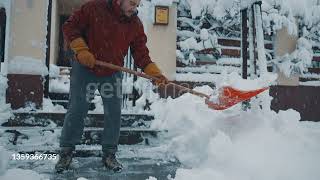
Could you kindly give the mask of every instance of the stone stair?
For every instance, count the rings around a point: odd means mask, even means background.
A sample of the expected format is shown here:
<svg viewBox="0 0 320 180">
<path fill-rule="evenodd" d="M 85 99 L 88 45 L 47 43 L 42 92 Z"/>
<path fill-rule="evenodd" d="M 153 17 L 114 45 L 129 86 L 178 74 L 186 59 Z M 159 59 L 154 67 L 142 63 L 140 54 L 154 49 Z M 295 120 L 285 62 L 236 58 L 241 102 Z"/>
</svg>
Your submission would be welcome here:
<svg viewBox="0 0 320 180">
<path fill-rule="evenodd" d="M 154 117 L 149 114 L 127 114 L 125 113 L 121 115 L 122 122 L 119 143 L 119 149 L 118 156 L 120 160 L 124 165 L 125 169 L 122 173 L 116 174 L 105 169 L 101 162 L 102 153 L 100 143 L 103 124 L 103 114 L 89 114 L 85 119 L 85 126 L 83 135 L 80 144 L 77 145 L 72 169 L 62 174 L 58 174 L 54 173 L 54 165 L 56 161 L 50 160 L 31 160 L 9 161 L 9 167 L 14 168 L 31 169 L 52 179 L 76 179 L 80 177 L 84 177 L 88 179 L 146 179 L 152 176 L 158 179 L 166 179 L 169 174 L 174 177 L 175 171 L 180 165 L 178 161 L 168 155 L 158 147 L 162 144 L 158 138 L 158 134 L 163 132 L 151 129 L 150 125 Z M 23 154 L 57 154 L 59 150 L 58 139 L 60 135 L 64 119 L 65 113 L 35 112 L 15 112 L 13 117 L 5 123 L 0 126 L 0 144 L 4 144 L 6 149 L 12 152 Z"/>
</svg>

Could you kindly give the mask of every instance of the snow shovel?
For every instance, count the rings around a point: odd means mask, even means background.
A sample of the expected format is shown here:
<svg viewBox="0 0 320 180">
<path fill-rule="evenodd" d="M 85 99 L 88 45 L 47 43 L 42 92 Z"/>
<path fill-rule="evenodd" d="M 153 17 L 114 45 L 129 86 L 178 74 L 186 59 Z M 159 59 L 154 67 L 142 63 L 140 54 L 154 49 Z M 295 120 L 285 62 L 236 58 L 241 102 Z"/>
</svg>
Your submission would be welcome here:
<svg viewBox="0 0 320 180">
<path fill-rule="evenodd" d="M 210 108 L 216 110 L 224 110 L 231 107 L 236 104 L 240 102 L 245 101 L 259 94 L 268 89 L 270 88 L 268 87 L 255 90 L 245 91 L 240 90 L 230 87 L 231 86 L 222 87 L 218 90 L 219 94 L 218 92 L 217 100 L 210 100 L 212 99 L 209 95 L 199 92 L 195 91 L 191 89 L 171 82 L 169 82 L 168 85 L 172 85 L 178 89 L 200 97 L 205 98 L 205 102 L 208 106 Z M 96 65 L 108 68 L 119 71 L 121 71 L 141 77 L 155 81 L 159 79 L 158 78 L 139 72 L 123 67 L 119 66 L 109 63 L 100 61 L 96 61 Z"/>
</svg>

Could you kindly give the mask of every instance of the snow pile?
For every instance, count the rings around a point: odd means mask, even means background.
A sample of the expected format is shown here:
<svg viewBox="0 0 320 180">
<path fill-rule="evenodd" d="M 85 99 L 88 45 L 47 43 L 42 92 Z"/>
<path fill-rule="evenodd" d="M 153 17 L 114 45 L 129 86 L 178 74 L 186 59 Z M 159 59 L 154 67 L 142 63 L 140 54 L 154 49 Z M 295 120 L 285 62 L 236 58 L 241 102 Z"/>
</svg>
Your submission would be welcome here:
<svg viewBox="0 0 320 180">
<path fill-rule="evenodd" d="M 172 151 L 182 164 L 191 169 L 178 169 L 176 176 L 176 180 L 191 179 L 241 179 L 245 180 L 250 178 L 257 179 L 305 179 L 316 180 L 320 174 L 316 167 L 320 159 L 318 155 L 320 147 L 317 142 L 320 134 L 319 130 L 317 133 L 317 138 L 306 130 L 299 122 L 300 117 L 298 112 L 291 110 L 277 114 L 273 112 L 254 111 L 242 112 L 237 109 L 226 112 L 213 111 L 209 109 L 202 103 L 194 101 L 190 101 L 190 97 L 186 95 L 176 100 L 169 100 L 166 105 L 163 111 L 157 115 L 157 120 L 161 119 L 162 121 L 155 124 L 154 127 L 167 129 L 172 139 L 168 150 Z"/>
<path fill-rule="evenodd" d="M 256 179 L 267 180 L 280 180 L 285 179 L 298 180 L 302 179 L 315 180 L 320 177 L 320 173 L 317 167 L 320 160 L 319 152 L 320 148 L 318 141 L 320 137 L 320 124 L 309 122 L 300 122 L 300 114 L 293 110 L 282 111 L 276 113 L 267 109 L 262 110 L 258 108 L 245 111 L 241 111 L 241 104 L 224 111 L 216 111 L 208 108 L 203 99 L 189 94 L 185 94 L 179 98 L 159 101 L 152 104 L 151 108 L 155 114 L 155 120 L 150 128 L 154 128 L 168 131 L 164 138 L 164 143 L 168 150 L 174 154 L 183 165 L 182 168 L 177 170 L 175 180 L 182 180 L 214 179 L 225 180 L 231 180 L 235 179 L 240 180 Z M 195 89 L 207 93 L 214 91 L 207 86 Z M 256 86 L 249 83 L 244 88 L 249 89 Z"/>
<path fill-rule="evenodd" d="M 50 79 L 49 88 L 49 92 L 56 93 L 69 93 L 70 85 L 70 78 L 67 76 L 61 76 L 58 78 Z"/>
<path fill-rule="evenodd" d="M 69 76 L 70 72 L 69 69 L 64 69 L 61 73 L 65 74 L 66 75 L 61 75 L 60 72 L 60 68 L 57 66 L 53 64 L 50 64 L 50 69 L 49 73 L 50 79 L 49 88 L 49 92 L 56 93 L 69 93 L 70 85 L 70 80 Z"/>
<path fill-rule="evenodd" d="M 0 125 L 8 120 L 12 115 L 11 111 L 11 107 L 10 104 L 6 104 L 6 90 L 8 86 L 7 85 L 7 78 L 6 78 L 0 74 Z"/>
<path fill-rule="evenodd" d="M 31 58 L 29 57 L 17 56 L 10 60 L 9 62 L 8 69 L 8 73 L 13 74 L 21 74 L 38 75 L 45 76 L 49 74 L 48 69 L 45 64 L 44 61 L 37 59 Z"/>
<path fill-rule="evenodd" d="M 50 64 L 50 69 L 49 74 L 50 78 L 58 78 L 60 74 L 60 69 L 57 65 L 53 64 Z"/>
<path fill-rule="evenodd" d="M 274 83 L 277 78 L 277 75 L 272 73 L 269 73 L 256 79 L 242 79 L 239 75 L 238 73 L 234 72 L 233 73 L 226 75 L 228 74 L 224 74 L 221 76 L 222 78 L 215 82 L 215 83 L 217 87 L 228 86 L 232 86 L 233 88 L 245 91 L 253 90 L 262 88 L 267 87 L 268 87 Z"/>
<path fill-rule="evenodd" d="M 66 109 L 61 105 L 57 105 L 59 104 L 54 105 L 51 99 L 45 98 L 43 98 L 43 109 L 39 111 L 48 112 L 66 112 Z"/>
<path fill-rule="evenodd" d="M 297 43 L 297 47 L 295 51 L 288 55 L 288 54 L 275 60 L 275 63 L 280 70 L 282 72 L 288 77 L 293 74 L 303 74 L 303 73 L 308 71 L 308 67 L 310 67 L 312 63 L 313 55 L 312 45 L 309 42 L 309 41 L 304 38 L 300 38 Z"/>
</svg>

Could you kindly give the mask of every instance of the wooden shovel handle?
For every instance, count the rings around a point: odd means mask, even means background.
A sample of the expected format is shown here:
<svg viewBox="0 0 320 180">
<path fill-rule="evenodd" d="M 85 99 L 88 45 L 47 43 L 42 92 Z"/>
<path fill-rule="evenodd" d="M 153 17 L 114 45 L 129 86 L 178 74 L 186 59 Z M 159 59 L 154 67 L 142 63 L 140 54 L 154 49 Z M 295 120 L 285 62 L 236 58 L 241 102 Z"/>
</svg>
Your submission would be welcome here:
<svg viewBox="0 0 320 180">
<path fill-rule="evenodd" d="M 148 79 L 155 81 L 159 80 L 159 78 L 155 77 L 139 72 L 123 67 L 119 66 L 109 63 L 100 61 L 96 61 L 96 65 L 102 66 L 108 68 L 119 71 L 125 72 L 131 74 Z M 169 82 L 168 85 L 172 85 L 180 90 L 182 90 L 188 92 L 192 94 L 201 97 L 208 98 L 211 97 L 203 93 L 195 91 L 189 88 L 176 84 L 172 82 Z"/>
</svg>

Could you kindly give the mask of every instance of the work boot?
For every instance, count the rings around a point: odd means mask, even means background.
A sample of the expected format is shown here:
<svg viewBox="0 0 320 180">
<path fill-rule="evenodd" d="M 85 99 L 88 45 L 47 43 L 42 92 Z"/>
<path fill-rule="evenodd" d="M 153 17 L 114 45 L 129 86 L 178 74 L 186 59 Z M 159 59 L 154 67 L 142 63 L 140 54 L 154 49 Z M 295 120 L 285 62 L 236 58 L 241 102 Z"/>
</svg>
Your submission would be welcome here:
<svg viewBox="0 0 320 180">
<path fill-rule="evenodd" d="M 55 164 L 55 169 L 57 173 L 61 173 L 66 170 L 68 170 L 70 165 L 72 161 L 73 156 L 73 152 L 74 148 L 68 147 L 65 147 L 61 148 L 61 149 L 59 153 L 59 159 L 56 165 Z"/>
<path fill-rule="evenodd" d="M 109 169 L 114 171 L 115 172 L 121 172 L 123 168 L 122 164 L 121 164 L 118 162 L 114 153 L 109 153 L 111 154 L 105 154 L 102 159 L 102 161 L 105 167 Z"/>
</svg>

